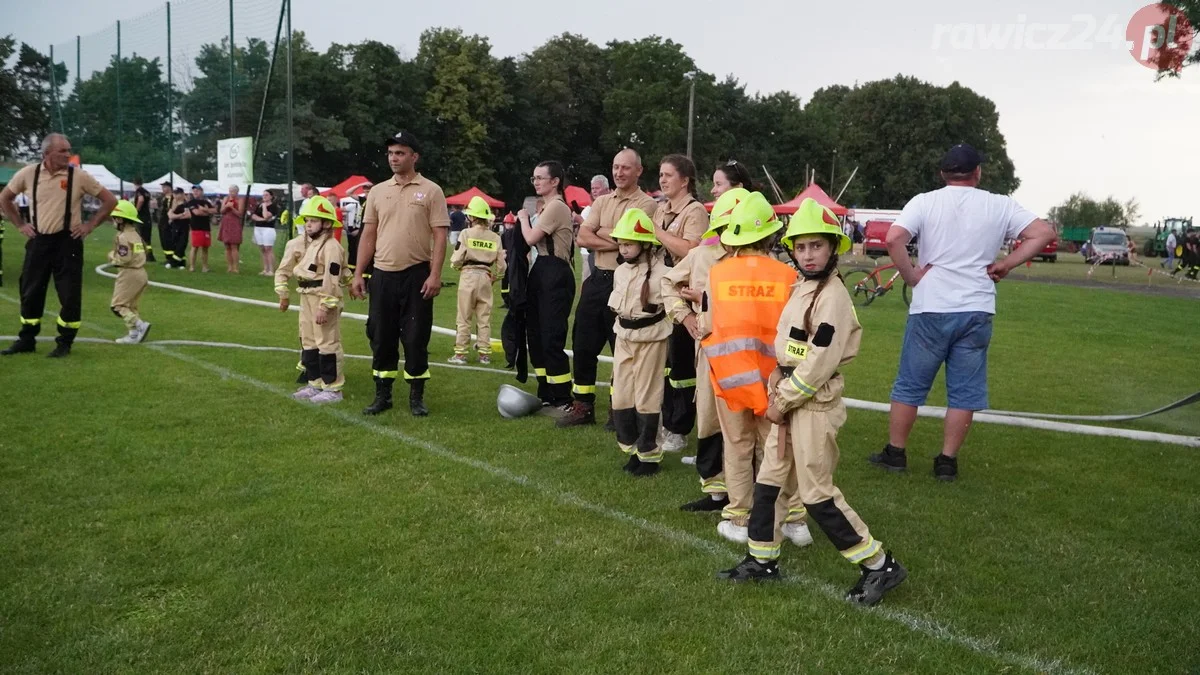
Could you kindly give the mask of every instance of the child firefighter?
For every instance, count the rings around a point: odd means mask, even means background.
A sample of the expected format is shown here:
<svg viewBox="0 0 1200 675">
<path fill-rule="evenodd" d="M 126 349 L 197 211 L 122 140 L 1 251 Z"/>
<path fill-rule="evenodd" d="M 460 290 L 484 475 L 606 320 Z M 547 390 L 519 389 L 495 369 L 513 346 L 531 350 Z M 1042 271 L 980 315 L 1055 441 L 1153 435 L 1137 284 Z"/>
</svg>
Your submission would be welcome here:
<svg viewBox="0 0 1200 675">
<path fill-rule="evenodd" d="M 342 306 L 343 284 L 346 273 L 346 254 L 334 236 L 334 227 L 337 222 L 335 209 L 325 197 L 315 196 L 307 201 L 299 213 L 305 220 L 303 233 L 288 242 L 283 259 L 275 274 L 275 287 L 280 299 L 280 311 L 286 311 L 289 306 L 289 279 L 295 276 L 301 300 L 299 327 L 302 348 L 301 359 L 308 383 L 292 396 L 297 400 L 308 400 L 314 403 L 335 403 L 341 401 L 344 382 L 343 357 L 339 321 Z"/>
<path fill-rule="evenodd" d="M 507 267 L 506 254 L 499 235 L 490 230 L 494 217 L 491 210 L 482 197 L 475 196 L 463 212 L 469 218 L 470 226 L 461 235 L 452 256 L 451 266 L 460 271 L 457 311 L 457 330 L 454 354 L 449 360 L 450 364 L 463 365 L 467 363 L 471 323 L 473 318 L 477 328 L 477 347 L 479 363 L 485 365 L 490 364 L 491 348 L 490 318 L 493 306 L 493 284 L 496 279 L 504 277 Z"/>
<path fill-rule="evenodd" d="M 832 212 L 811 199 L 806 198 L 793 218 L 783 238 L 803 278 L 794 285 L 778 324 L 773 344 L 778 366 L 768 382 L 769 404 L 765 415 L 774 424 L 757 478 L 749 524 L 749 554 L 738 566 L 719 575 L 732 580 L 777 579 L 782 527 L 790 512 L 804 508 L 846 560 L 860 565 L 860 579 L 845 597 L 852 602 L 873 606 L 908 576 L 906 570 L 883 548 L 832 481 L 839 454 L 836 437 L 847 417 L 842 395 L 846 384 L 839 371 L 858 354 L 862 331 L 850 298 L 837 272 L 838 255 L 850 249 L 851 243 Z"/>
<path fill-rule="evenodd" d="M 614 328 L 616 337 L 613 360 L 612 412 L 619 448 L 630 458 L 623 469 L 636 476 L 651 476 L 660 470 L 663 452 L 657 438 L 664 392 L 664 372 L 672 326 L 664 310 L 661 291 L 662 277 L 668 269 L 654 249 L 659 245 L 651 217 L 640 208 L 627 210 L 610 233 L 624 262 L 614 272 L 613 290 L 607 303 L 616 316 Z"/>
<path fill-rule="evenodd" d="M 111 215 L 117 230 L 112 249 L 108 254 L 109 262 L 119 268 L 111 302 L 111 310 L 124 321 L 130 333 L 114 341 L 119 344 L 134 344 L 143 342 L 152 324 L 141 319 L 138 312 L 139 301 L 149 282 L 144 267 L 146 259 L 145 244 L 138 233 L 137 226 L 141 224 L 135 205 L 126 200 L 119 200 Z"/>
</svg>

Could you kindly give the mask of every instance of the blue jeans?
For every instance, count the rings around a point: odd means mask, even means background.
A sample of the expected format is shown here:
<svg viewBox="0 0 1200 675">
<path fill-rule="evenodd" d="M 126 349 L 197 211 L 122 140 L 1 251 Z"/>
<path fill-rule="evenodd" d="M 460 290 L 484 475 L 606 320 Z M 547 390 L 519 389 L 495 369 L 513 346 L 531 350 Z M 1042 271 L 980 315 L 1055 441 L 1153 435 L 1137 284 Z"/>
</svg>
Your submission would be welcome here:
<svg viewBox="0 0 1200 675">
<path fill-rule="evenodd" d="M 935 378 L 943 363 L 946 367 L 946 379 L 948 406 L 953 409 L 970 410 L 982 410 L 988 408 L 987 377 L 987 352 L 992 333 L 992 315 L 984 312 L 960 312 L 956 313 L 923 313 L 909 316 L 904 337 L 898 374 L 891 394 L 891 401 L 913 406 L 923 406 Z"/>
</svg>

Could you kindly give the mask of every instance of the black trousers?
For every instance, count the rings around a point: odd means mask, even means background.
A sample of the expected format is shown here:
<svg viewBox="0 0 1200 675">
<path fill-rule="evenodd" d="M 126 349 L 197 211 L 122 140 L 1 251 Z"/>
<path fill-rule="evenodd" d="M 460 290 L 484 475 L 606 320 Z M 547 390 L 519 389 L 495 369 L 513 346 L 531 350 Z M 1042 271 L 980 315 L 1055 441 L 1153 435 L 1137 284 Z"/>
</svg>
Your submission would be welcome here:
<svg viewBox="0 0 1200 675">
<path fill-rule="evenodd" d="M 5 234 L 4 226 L 0 223 L 0 286 L 2 288 L 4 279 L 3 272 L 3 242 Z"/>
<path fill-rule="evenodd" d="M 662 412 L 663 428 L 670 432 L 686 436 L 691 432 L 696 420 L 695 390 L 696 382 L 696 343 L 684 326 L 676 324 L 669 339 L 669 347 L 665 378 L 666 382 Z"/>
<path fill-rule="evenodd" d="M 61 345 L 70 346 L 77 335 L 81 322 L 81 299 L 83 268 L 83 240 L 71 238 L 69 230 L 50 235 L 40 234 L 26 242 L 26 251 L 20 281 L 20 317 L 21 324 L 19 340 L 32 342 L 40 332 L 49 283 L 52 276 L 61 307 L 57 321 L 59 336 L 56 341 Z"/>
<path fill-rule="evenodd" d="M 156 261 L 154 256 L 152 243 L 153 239 L 153 225 L 148 218 L 137 226 L 139 235 L 142 239 L 145 246 L 146 261 L 150 262 Z"/>
<path fill-rule="evenodd" d="M 180 265 L 185 264 L 189 235 L 188 224 L 186 220 L 171 221 L 165 225 L 160 225 L 160 237 L 166 258 L 173 264 Z"/>
<path fill-rule="evenodd" d="M 374 271 L 370 284 L 368 334 L 371 339 L 373 376 L 384 379 L 396 379 L 399 374 L 399 348 L 403 346 L 405 362 L 404 380 L 429 380 L 428 349 L 433 323 L 433 300 L 424 298 L 420 290 L 430 274 L 430 263 L 423 262 L 398 272 Z"/>
<path fill-rule="evenodd" d="M 565 352 L 568 322 L 575 295 L 575 279 L 569 264 L 561 259 L 551 255 L 539 255 L 529 274 L 526 296 L 526 322 L 529 359 L 538 380 L 538 394 L 543 402 L 556 406 L 571 402 L 571 373 L 570 362 Z"/>
<path fill-rule="evenodd" d="M 615 347 L 615 335 L 614 330 L 615 314 L 609 309 L 608 302 L 613 289 L 614 271 L 597 269 L 583 282 L 575 317 L 572 339 L 574 354 L 574 386 L 573 391 L 575 399 L 585 403 L 594 404 L 595 400 L 598 358 L 607 342 L 611 354 Z"/>
</svg>

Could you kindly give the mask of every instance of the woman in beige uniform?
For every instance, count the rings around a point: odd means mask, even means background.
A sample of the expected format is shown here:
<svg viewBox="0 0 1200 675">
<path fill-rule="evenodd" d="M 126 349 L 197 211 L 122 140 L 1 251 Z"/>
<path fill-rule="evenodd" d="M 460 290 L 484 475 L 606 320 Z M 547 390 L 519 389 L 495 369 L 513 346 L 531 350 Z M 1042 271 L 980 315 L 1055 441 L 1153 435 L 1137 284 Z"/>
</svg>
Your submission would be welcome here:
<svg viewBox="0 0 1200 675">
<path fill-rule="evenodd" d="M 659 185 L 667 201 L 654 212 L 655 232 L 663 247 L 659 255 L 667 268 L 672 268 L 698 246 L 709 227 L 709 216 L 698 196 L 696 168 L 692 161 L 683 155 L 674 154 L 664 157 L 660 165 Z M 684 326 L 676 324 L 671 335 L 667 366 L 665 372 L 666 385 L 662 411 L 663 435 L 663 449 L 668 452 L 680 452 L 687 444 L 687 438 L 696 422 L 696 341 Z"/>
<path fill-rule="evenodd" d="M 747 556 L 737 567 L 720 573 L 720 577 L 737 581 L 778 579 L 781 530 L 795 496 L 847 561 L 860 565 L 861 577 L 845 598 L 859 604 L 874 605 L 908 576 L 906 570 L 872 536 L 864 522 L 847 503 L 831 477 L 838 461 L 837 433 L 847 418 L 843 400 L 844 380 L 838 369 L 852 360 L 858 352 L 862 331 L 850 298 L 837 272 L 838 256 L 852 246 L 833 213 L 810 198 L 804 201 L 793 218 L 783 239 L 803 277 L 796 284 L 780 318 L 774 348 L 779 368 L 770 376 L 768 417 L 773 425 L 755 487 Z"/>
<path fill-rule="evenodd" d="M 531 181 L 539 197 L 545 200 L 534 224 L 529 213 L 523 209 L 518 214 L 523 238 L 538 254 L 529 274 L 527 290 L 527 335 L 530 360 L 538 380 L 538 394 L 547 409 L 557 414 L 565 414 L 572 404 L 570 362 L 565 352 L 568 323 L 575 294 L 575 281 L 570 262 L 573 258 L 574 228 L 570 209 L 564 199 L 566 177 L 564 167 L 558 161 L 545 161 L 536 166 Z"/>
</svg>

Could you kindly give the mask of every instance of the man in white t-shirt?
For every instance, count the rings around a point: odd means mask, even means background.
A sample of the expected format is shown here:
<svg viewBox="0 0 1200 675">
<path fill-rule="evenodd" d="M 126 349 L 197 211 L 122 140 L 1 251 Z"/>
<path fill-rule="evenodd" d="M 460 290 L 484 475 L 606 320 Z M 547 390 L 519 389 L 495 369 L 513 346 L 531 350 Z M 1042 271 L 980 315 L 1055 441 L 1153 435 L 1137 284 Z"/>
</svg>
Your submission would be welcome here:
<svg viewBox="0 0 1200 675">
<path fill-rule="evenodd" d="M 1168 233 L 1165 242 L 1165 249 L 1166 257 L 1164 261 L 1161 265 L 1174 274 L 1175 270 L 1175 252 L 1178 242 L 1174 231 L 1173 230 Z"/>
<path fill-rule="evenodd" d="M 957 479 L 957 455 L 972 424 L 974 412 L 988 408 L 986 369 L 996 297 L 995 284 L 1016 267 L 1030 260 L 1056 237 L 1053 227 L 1008 197 L 978 189 L 983 158 L 971 145 L 956 145 L 947 152 L 939 166 L 946 187 L 913 197 L 889 230 L 886 241 L 891 258 L 913 293 L 897 376 L 891 395 L 888 442 L 883 451 L 868 458 L 872 463 L 892 471 L 906 470 L 906 442 L 939 369 L 945 364 L 948 403 L 942 451 L 934 460 L 934 477 L 948 482 Z M 995 259 L 1007 239 L 1024 239 L 1022 245 L 1000 261 Z M 920 236 L 919 267 L 914 267 L 906 250 L 907 243 Z"/>
</svg>

